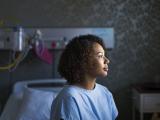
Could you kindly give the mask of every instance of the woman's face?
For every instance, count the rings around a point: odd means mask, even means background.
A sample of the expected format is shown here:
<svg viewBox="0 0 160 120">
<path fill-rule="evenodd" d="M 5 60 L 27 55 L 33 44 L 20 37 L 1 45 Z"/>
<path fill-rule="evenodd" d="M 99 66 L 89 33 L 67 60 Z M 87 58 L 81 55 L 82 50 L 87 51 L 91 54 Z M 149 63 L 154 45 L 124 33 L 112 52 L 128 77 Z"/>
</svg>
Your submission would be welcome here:
<svg viewBox="0 0 160 120">
<path fill-rule="evenodd" d="M 88 68 L 87 71 L 87 75 L 91 76 L 89 77 L 95 77 L 93 78 L 99 77 L 103 77 L 107 75 L 108 69 L 109 60 L 105 57 L 105 52 L 103 48 L 100 44 L 96 43 L 94 45 L 93 43 L 93 48 L 92 48 L 93 50 L 90 55 L 87 67 Z"/>
</svg>

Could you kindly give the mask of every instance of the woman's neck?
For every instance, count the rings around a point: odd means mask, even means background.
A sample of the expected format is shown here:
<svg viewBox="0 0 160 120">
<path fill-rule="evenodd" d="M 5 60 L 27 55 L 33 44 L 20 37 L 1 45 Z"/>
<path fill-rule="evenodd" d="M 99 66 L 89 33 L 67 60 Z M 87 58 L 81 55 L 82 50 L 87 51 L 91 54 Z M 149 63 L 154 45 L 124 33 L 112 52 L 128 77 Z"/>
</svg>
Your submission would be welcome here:
<svg viewBox="0 0 160 120">
<path fill-rule="evenodd" d="M 94 89 L 96 81 L 95 77 L 94 79 L 88 78 L 90 77 L 86 77 L 84 78 L 86 79 L 81 82 L 77 84 L 75 84 L 85 89 L 90 90 Z"/>
</svg>

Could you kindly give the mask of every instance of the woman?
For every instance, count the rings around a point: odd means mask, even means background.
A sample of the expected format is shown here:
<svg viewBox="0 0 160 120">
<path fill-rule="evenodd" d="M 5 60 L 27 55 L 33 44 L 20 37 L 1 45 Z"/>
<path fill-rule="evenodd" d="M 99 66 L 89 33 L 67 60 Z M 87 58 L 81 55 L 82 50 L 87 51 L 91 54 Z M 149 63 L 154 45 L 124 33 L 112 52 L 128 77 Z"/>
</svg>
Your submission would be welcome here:
<svg viewBox="0 0 160 120">
<path fill-rule="evenodd" d="M 60 58 L 60 60 L 58 68 L 60 75 L 66 79 L 68 83 L 59 94 L 53 102 L 52 106 L 51 115 L 51 120 L 115 120 L 118 114 L 118 112 L 111 93 L 107 88 L 97 83 L 96 82 L 96 78 L 99 77 L 103 77 L 107 76 L 109 60 L 105 57 L 105 47 L 103 43 L 102 39 L 94 35 L 83 35 L 74 38 L 69 42 L 62 54 Z"/>
</svg>

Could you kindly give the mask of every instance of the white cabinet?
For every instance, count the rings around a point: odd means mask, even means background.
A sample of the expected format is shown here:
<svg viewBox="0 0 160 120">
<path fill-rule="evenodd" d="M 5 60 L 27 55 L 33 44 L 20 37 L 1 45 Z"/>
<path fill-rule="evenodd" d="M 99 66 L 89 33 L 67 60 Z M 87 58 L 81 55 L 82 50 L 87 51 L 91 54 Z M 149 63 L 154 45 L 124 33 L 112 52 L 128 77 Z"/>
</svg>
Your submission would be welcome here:
<svg viewBox="0 0 160 120">
<path fill-rule="evenodd" d="M 160 92 L 158 91 L 151 91 L 147 90 L 147 91 L 134 88 L 133 91 L 133 120 L 135 120 L 135 110 L 138 110 L 140 113 L 140 120 L 143 120 L 144 116 L 144 113 L 147 113 L 160 112 Z"/>
<path fill-rule="evenodd" d="M 2 110 L 2 106 L 0 101 L 0 116 L 1 114 Z"/>
</svg>

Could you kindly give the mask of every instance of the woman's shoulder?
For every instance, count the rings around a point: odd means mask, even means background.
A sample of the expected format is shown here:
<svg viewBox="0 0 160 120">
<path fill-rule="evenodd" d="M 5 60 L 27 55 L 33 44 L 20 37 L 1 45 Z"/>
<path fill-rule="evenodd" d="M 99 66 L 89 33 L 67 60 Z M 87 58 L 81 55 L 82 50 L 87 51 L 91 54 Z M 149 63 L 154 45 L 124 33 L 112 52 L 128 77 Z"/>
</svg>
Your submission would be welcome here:
<svg viewBox="0 0 160 120">
<path fill-rule="evenodd" d="M 59 95 L 65 97 L 63 98 L 68 97 L 73 97 L 77 96 L 79 92 L 77 91 L 79 90 L 74 87 L 70 85 L 68 85 L 64 87 L 59 94 Z"/>
<path fill-rule="evenodd" d="M 96 83 L 96 89 L 109 95 L 113 95 L 112 94 L 108 88 L 107 87 L 100 84 Z"/>
</svg>

